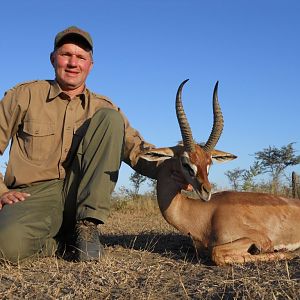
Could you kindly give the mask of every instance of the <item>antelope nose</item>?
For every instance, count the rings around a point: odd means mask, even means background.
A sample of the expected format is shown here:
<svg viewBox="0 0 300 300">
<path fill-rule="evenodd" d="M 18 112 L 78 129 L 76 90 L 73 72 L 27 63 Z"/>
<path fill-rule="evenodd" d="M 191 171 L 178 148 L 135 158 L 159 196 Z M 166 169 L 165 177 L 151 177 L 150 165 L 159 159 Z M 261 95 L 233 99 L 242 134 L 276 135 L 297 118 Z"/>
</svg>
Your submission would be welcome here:
<svg viewBox="0 0 300 300">
<path fill-rule="evenodd" d="M 204 197 L 203 197 L 205 201 L 209 201 L 211 197 L 211 188 L 204 185 L 202 185 L 202 193 Z"/>
</svg>

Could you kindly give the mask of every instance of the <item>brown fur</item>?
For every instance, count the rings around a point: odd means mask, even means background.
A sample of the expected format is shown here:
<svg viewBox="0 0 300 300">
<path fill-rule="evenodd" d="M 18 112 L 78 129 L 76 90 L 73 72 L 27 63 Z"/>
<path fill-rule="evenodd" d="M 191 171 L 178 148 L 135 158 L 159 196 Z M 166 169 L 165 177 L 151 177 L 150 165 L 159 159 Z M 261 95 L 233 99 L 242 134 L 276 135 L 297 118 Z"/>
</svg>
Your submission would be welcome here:
<svg viewBox="0 0 300 300">
<path fill-rule="evenodd" d="M 157 189 L 158 201 L 161 212 L 167 222 L 183 233 L 191 236 L 200 253 L 205 252 L 209 253 L 213 261 L 218 265 L 233 263 L 242 263 L 252 261 L 265 261 L 292 258 L 294 254 L 290 251 L 300 247 L 300 200 L 284 198 L 262 193 L 234 192 L 230 191 L 213 194 L 209 202 L 205 202 L 199 199 L 192 199 L 182 195 L 179 186 L 172 178 L 172 173 L 180 168 L 178 159 L 174 158 L 163 161 L 158 176 Z"/>
</svg>

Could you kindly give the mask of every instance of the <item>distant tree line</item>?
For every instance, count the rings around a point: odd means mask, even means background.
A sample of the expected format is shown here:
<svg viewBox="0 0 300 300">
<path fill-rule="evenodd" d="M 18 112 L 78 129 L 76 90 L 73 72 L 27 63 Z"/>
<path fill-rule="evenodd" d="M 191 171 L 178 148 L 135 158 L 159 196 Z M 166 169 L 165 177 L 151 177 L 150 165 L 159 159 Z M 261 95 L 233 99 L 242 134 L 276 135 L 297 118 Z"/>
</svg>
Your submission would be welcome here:
<svg viewBox="0 0 300 300">
<path fill-rule="evenodd" d="M 296 152 L 293 146 L 294 142 L 280 148 L 270 146 L 254 154 L 254 164 L 248 169 L 244 169 L 236 168 L 225 173 L 231 185 L 231 188 L 238 191 L 259 191 L 271 193 L 276 195 L 281 194 L 287 196 L 292 196 L 292 176 L 288 176 L 285 171 L 289 167 L 294 166 L 300 163 L 300 155 L 296 155 Z M 269 175 L 269 181 L 259 180 L 259 176 L 264 174 Z M 297 177 L 295 173 L 295 178 Z"/>
</svg>

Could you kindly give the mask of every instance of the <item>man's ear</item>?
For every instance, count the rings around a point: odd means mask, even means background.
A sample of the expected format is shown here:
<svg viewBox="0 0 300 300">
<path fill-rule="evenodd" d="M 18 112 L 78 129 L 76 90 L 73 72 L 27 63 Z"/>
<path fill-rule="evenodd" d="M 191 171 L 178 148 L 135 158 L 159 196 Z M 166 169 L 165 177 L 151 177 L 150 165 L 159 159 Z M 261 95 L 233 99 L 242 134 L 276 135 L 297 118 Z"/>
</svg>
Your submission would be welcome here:
<svg viewBox="0 0 300 300">
<path fill-rule="evenodd" d="M 53 67 L 54 67 L 55 60 L 54 56 L 54 52 L 51 52 L 50 55 L 50 61 Z"/>
<path fill-rule="evenodd" d="M 222 163 L 232 160 L 236 159 L 237 157 L 236 155 L 226 152 L 214 149 L 211 153 L 213 162 Z"/>
<path fill-rule="evenodd" d="M 93 69 L 94 63 L 93 59 L 92 58 L 91 64 L 89 70 L 90 73 L 92 69 Z"/>
</svg>

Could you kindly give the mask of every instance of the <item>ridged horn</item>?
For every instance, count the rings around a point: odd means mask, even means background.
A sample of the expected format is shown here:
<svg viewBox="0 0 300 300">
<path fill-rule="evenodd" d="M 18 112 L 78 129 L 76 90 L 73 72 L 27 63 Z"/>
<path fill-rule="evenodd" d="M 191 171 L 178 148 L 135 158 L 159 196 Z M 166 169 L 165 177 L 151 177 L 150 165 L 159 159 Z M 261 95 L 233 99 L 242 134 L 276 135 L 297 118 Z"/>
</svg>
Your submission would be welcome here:
<svg viewBox="0 0 300 300">
<path fill-rule="evenodd" d="M 177 91 L 176 98 L 176 112 L 177 118 L 181 132 L 184 147 L 186 151 L 191 152 L 195 151 L 195 144 L 192 136 L 192 132 L 188 122 L 187 119 L 186 115 L 184 111 L 181 98 L 182 90 L 182 89 L 184 85 L 189 79 L 185 79 L 180 85 Z"/>
<path fill-rule="evenodd" d="M 217 81 L 214 88 L 213 97 L 213 113 L 214 117 L 213 126 L 211 133 L 206 143 L 203 147 L 203 151 L 209 152 L 213 150 L 217 143 L 220 137 L 223 130 L 224 122 L 223 117 L 220 106 L 218 100 L 218 81 Z"/>
</svg>

